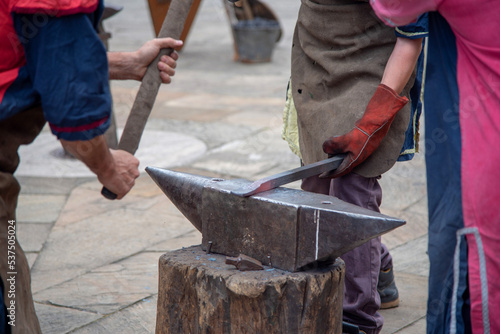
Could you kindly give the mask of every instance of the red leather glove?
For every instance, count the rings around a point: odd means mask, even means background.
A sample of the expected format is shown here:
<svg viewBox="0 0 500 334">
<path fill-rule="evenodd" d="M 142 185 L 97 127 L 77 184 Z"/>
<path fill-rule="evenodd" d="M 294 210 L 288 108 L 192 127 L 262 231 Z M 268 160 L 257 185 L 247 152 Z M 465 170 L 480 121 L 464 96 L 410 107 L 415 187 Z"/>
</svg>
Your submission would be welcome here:
<svg viewBox="0 0 500 334">
<path fill-rule="evenodd" d="M 324 152 L 330 155 L 334 155 L 342 153 L 348 153 L 341 165 L 336 170 L 322 174 L 320 177 L 338 177 L 349 173 L 353 168 L 361 163 L 371 155 L 377 148 L 387 133 L 398 111 L 402 109 L 409 100 L 405 97 L 401 97 L 393 90 L 384 84 L 380 84 L 369 102 L 367 107 L 361 119 L 356 122 L 354 128 L 348 133 L 344 135 L 331 137 L 323 143 L 323 148 Z"/>
</svg>

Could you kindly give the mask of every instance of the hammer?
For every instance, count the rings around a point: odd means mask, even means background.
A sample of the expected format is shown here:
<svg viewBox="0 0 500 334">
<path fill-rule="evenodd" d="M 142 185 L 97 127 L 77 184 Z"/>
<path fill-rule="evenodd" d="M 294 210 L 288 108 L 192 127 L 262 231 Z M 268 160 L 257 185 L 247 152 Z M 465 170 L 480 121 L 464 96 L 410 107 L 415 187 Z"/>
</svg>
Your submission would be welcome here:
<svg viewBox="0 0 500 334">
<path fill-rule="evenodd" d="M 157 67 L 160 58 L 164 55 L 169 55 L 174 51 L 171 47 L 161 50 L 156 58 L 148 67 L 141 84 L 125 126 L 117 148 L 126 151 L 134 155 L 140 143 L 141 137 L 155 101 L 161 82 Z M 171 37 L 175 39 L 179 39 L 183 30 L 183 27 L 193 2 L 193 0 L 173 0 L 170 6 L 158 36 L 159 38 L 166 37 Z M 105 198 L 113 200 L 118 196 L 104 186 L 100 192 Z"/>
</svg>

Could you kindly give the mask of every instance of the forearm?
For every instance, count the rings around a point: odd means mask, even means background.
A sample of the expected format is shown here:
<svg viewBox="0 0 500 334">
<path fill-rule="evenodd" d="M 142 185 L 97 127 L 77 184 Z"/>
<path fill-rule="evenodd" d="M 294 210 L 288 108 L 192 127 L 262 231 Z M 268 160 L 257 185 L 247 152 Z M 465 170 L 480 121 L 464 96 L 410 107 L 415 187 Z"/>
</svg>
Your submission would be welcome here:
<svg viewBox="0 0 500 334">
<path fill-rule="evenodd" d="M 137 65 L 138 61 L 137 58 L 138 56 L 136 52 L 108 52 L 107 54 L 108 58 L 109 76 L 111 80 L 141 80 L 143 73 L 139 71 L 140 69 Z"/>
<path fill-rule="evenodd" d="M 138 168 L 140 162 L 131 154 L 122 150 L 110 150 L 105 140 L 103 134 L 87 141 L 70 141 L 60 140 L 65 149 L 87 165 L 89 169 L 97 175 L 99 181 L 109 190 L 117 194 L 117 199 L 123 198 L 130 190 L 133 186 L 136 178 L 140 175 Z"/>
<path fill-rule="evenodd" d="M 128 80 L 128 79 L 141 81 L 144 76 L 149 65 L 155 60 L 161 49 L 171 48 L 174 49 L 182 46 L 182 41 L 171 39 L 173 38 L 157 38 L 147 42 L 135 52 L 108 52 L 109 77 L 113 80 Z M 176 61 L 179 55 L 174 51 L 168 56 L 164 54 L 158 62 L 159 75 L 163 83 L 171 83 L 171 78 L 175 73 Z"/>
<path fill-rule="evenodd" d="M 412 74 L 415 67 L 422 48 L 422 39 L 417 39 L 397 38 L 397 41 L 393 51 L 387 63 L 381 83 L 391 88 L 399 94 L 400 94 L 403 89 L 406 85 Z"/>
<path fill-rule="evenodd" d="M 70 153 L 85 164 L 90 170 L 98 176 L 98 178 L 105 177 L 113 171 L 114 165 L 114 160 L 111 154 L 103 134 L 87 141 L 74 141 L 60 140 L 63 147 Z"/>
</svg>

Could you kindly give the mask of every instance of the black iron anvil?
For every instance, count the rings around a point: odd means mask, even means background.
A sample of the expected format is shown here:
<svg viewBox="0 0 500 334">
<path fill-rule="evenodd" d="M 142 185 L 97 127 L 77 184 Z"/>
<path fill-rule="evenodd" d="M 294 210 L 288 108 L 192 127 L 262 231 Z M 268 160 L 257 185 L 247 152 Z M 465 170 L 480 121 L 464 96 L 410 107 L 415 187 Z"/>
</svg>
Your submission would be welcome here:
<svg viewBox="0 0 500 334">
<path fill-rule="evenodd" d="M 249 197 L 241 197 L 230 193 L 248 184 L 252 181 L 242 179 L 222 180 L 147 166 L 146 170 L 155 182 L 183 214 L 202 234 L 202 247 L 205 251 L 209 245 L 211 252 L 232 256 L 245 254 L 258 260 L 266 265 L 271 262 L 273 267 L 294 272 L 318 263 L 331 261 L 371 239 L 405 224 L 403 220 L 397 219 L 350 204 L 330 196 L 281 187 Z"/>
</svg>

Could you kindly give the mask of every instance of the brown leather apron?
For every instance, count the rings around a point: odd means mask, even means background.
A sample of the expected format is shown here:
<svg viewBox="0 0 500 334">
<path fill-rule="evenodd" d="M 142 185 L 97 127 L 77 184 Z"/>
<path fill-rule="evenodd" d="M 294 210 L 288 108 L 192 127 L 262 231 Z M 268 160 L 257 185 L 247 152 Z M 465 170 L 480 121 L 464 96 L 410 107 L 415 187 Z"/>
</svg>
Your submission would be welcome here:
<svg viewBox="0 0 500 334">
<path fill-rule="evenodd" d="M 361 118 L 368 103 L 381 80 L 385 66 L 394 46 L 396 39 L 393 29 L 384 25 L 375 15 L 368 2 L 351 0 L 302 0 L 293 40 L 292 55 L 292 77 L 293 97 L 298 116 L 299 142 L 303 161 L 307 164 L 328 158 L 322 149 L 322 143 L 330 136 L 345 134 L 353 128 L 355 121 Z M 395 163 L 403 146 L 405 135 L 410 119 L 410 104 L 407 104 L 397 115 L 388 133 L 377 150 L 362 164 L 352 171 L 366 177 L 375 177 L 389 170 Z M 409 89 L 413 84 L 413 77 L 401 95 L 408 95 Z"/>
</svg>

